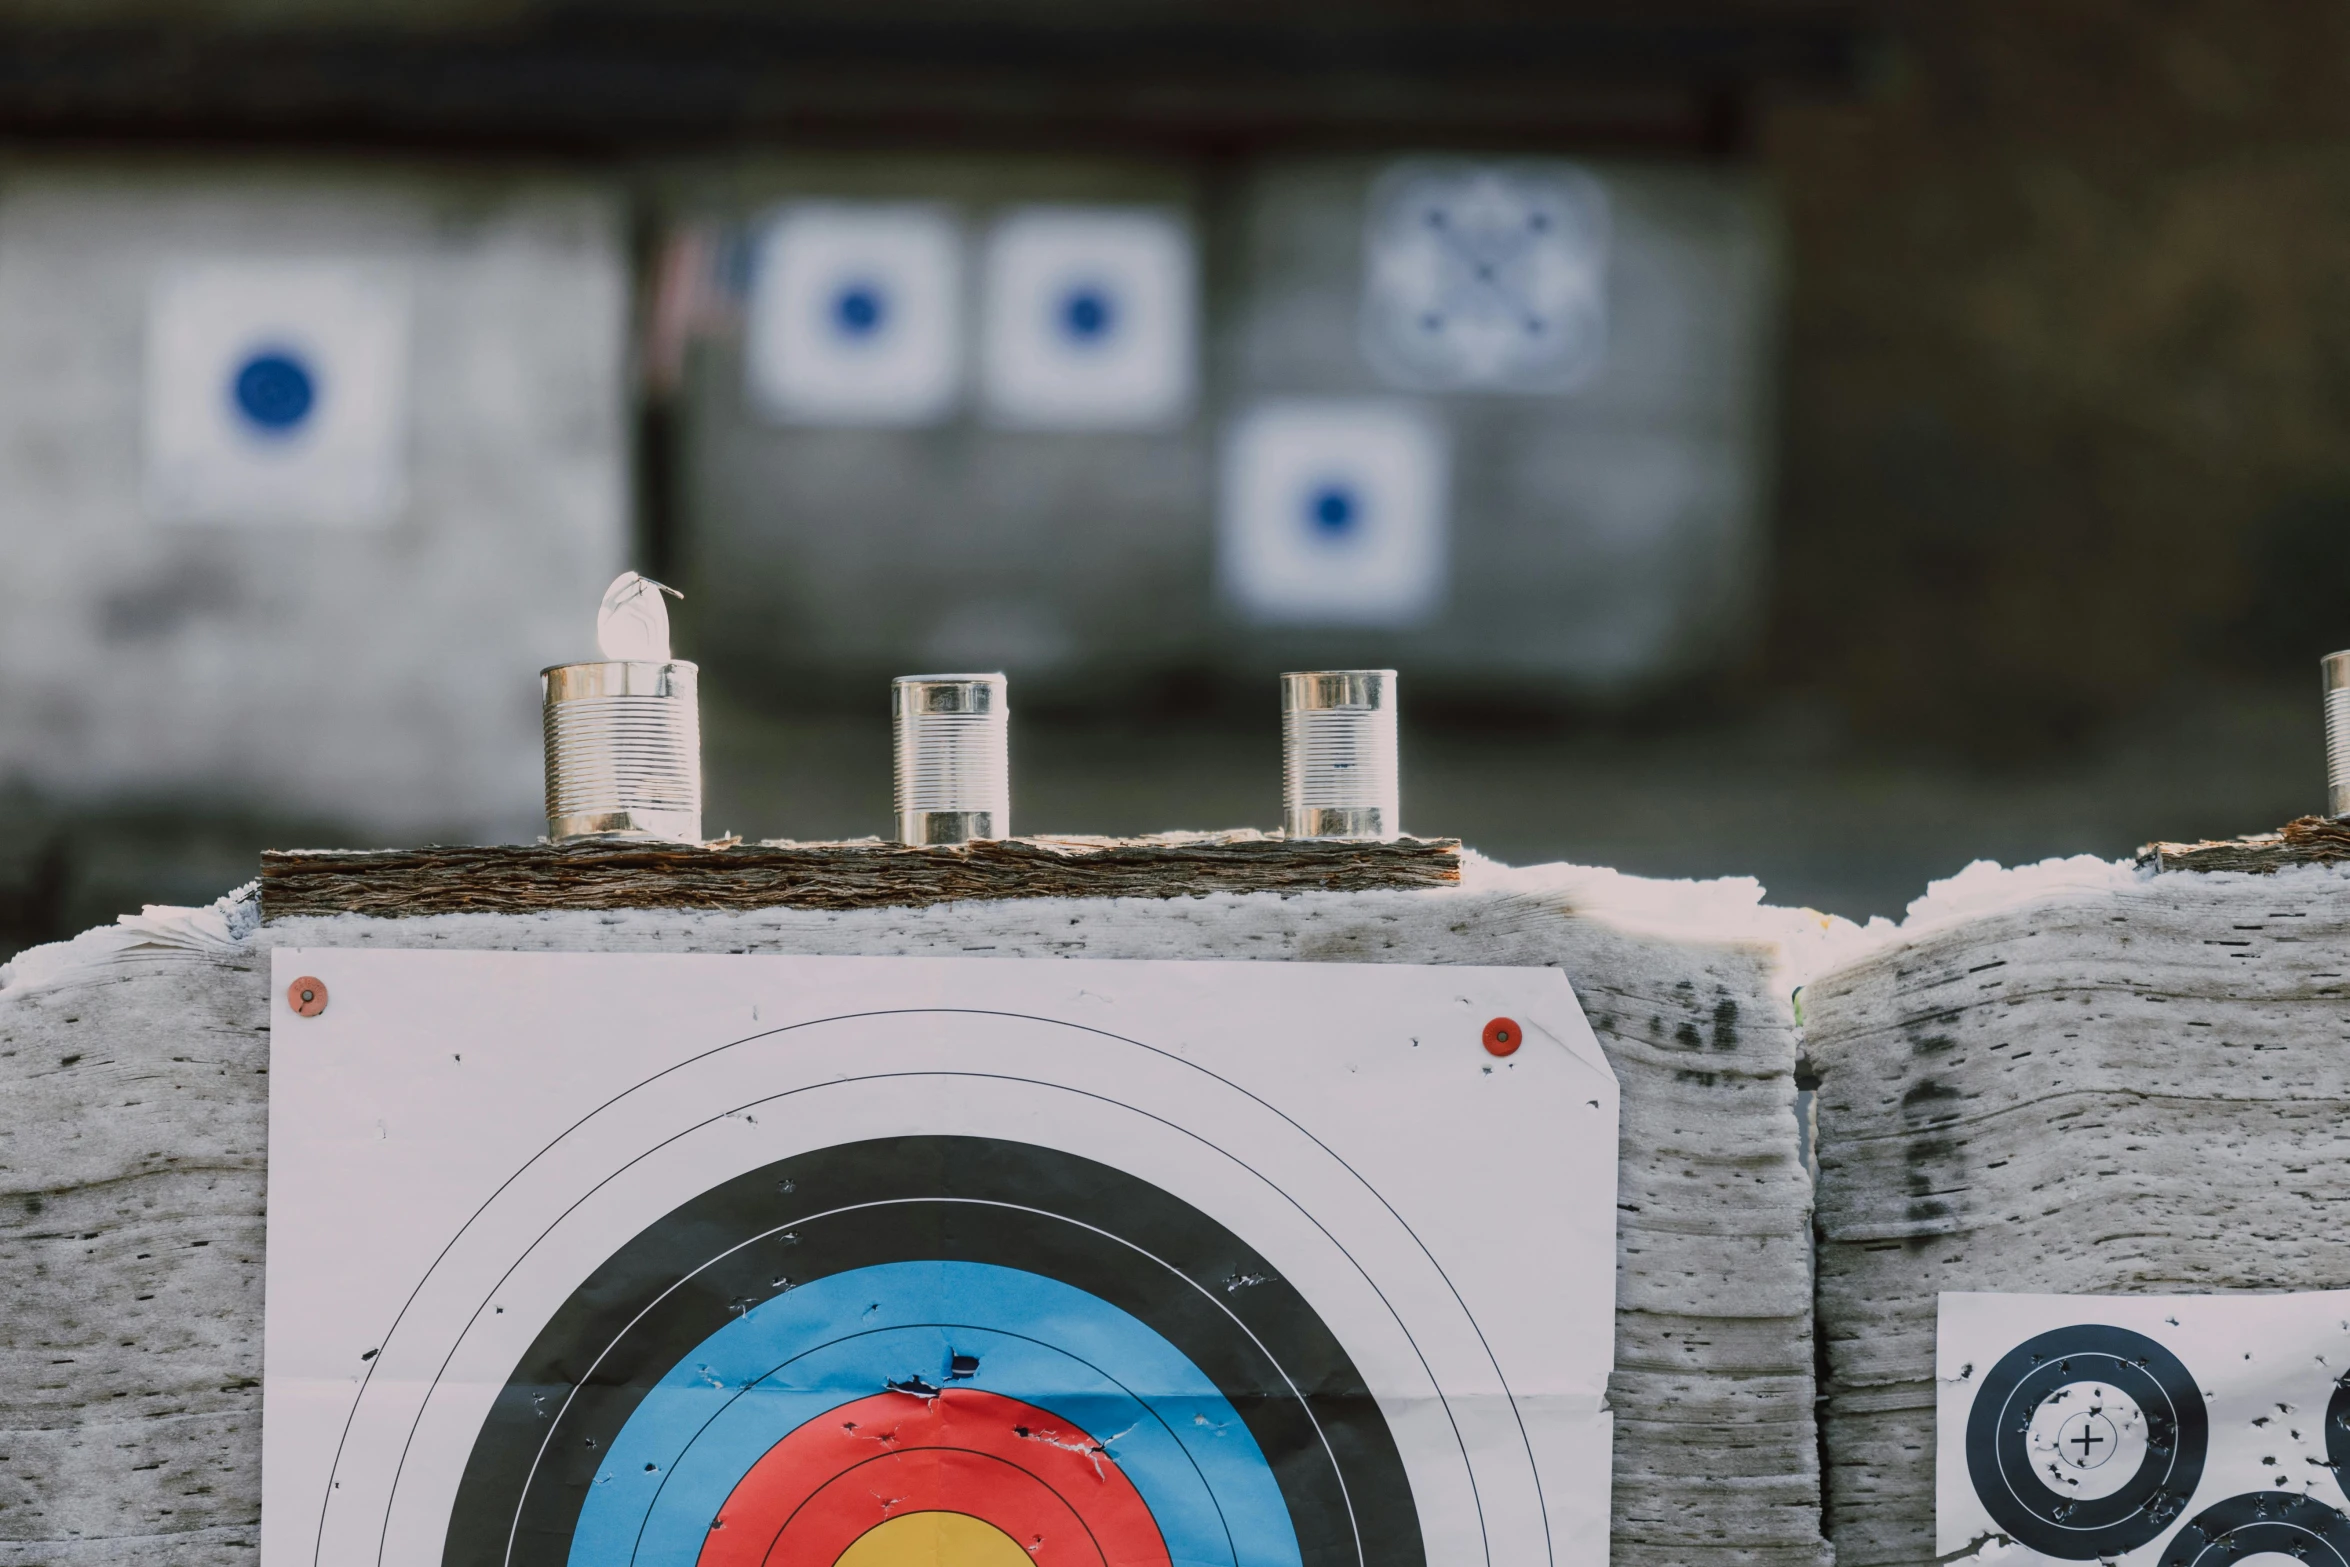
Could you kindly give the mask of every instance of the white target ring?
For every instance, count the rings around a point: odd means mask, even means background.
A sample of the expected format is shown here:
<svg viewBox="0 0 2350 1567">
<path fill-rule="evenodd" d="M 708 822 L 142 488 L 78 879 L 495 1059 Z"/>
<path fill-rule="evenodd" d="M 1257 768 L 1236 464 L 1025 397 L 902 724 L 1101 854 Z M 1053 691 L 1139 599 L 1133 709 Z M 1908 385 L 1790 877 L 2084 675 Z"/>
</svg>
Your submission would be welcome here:
<svg viewBox="0 0 2350 1567">
<path fill-rule="evenodd" d="M 2112 1495 L 2128 1483 L 2144 1460 L 2147 1443 L 2145 1415 L 2137 1403 L 2122 1391 L 2102 1382 L 2069 1383 L 2049 1395 L 2033 1412 L 2027 1439 L 2037 1477 L 2056 1495 L 2084 1501 Z"/>
</svg>

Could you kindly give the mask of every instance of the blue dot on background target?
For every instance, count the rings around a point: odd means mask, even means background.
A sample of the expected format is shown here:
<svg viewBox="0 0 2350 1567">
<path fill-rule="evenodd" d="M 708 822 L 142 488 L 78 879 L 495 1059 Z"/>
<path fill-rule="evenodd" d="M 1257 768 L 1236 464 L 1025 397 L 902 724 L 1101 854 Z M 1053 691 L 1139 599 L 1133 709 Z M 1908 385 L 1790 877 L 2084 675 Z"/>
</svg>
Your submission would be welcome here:
<svg viewBox="0 0 2350 1567">
<path fill-rule="evenodd" d="M 1059 316 L 1061 329 L 1071 340 L 1083 344 L 1092 344 L 1106 337 L 1115 326 L 1115 306 L 1109 295 L 1096 287 L 1082 286 L 1067 293 L 1061 301 Z"/>
<path fill-rule="evenodd" d="M 238 412 L 252 426 L 267 434 L 286 434 L 301 425 L 312 413 L 316 400 L 315 377 L 307 365 L 292 352 L 272 349 L 253 354 L 238 367 L 232 382 L 232 396 Z"/>
<path fill-rule="evenodd" d="M 840 290 L 833 301 L 832 314 L 835 326 L 844 336 L 854 339 L 868 338 L 880 330 L 886 319 L 886 299 L 878 289 L 867 283 L 853 283 Z"/>
<path fill-rule="evenodd" d="M 1338 540 L 1349 537 L 1359 526 L 1363 508 L 1360 498 L 1350 486 L 1338 483 L 1327 483 L 1316 487 L 1308 493 L 1305 511 L 1307 525 L 1318 538 Z"/>
</svg>

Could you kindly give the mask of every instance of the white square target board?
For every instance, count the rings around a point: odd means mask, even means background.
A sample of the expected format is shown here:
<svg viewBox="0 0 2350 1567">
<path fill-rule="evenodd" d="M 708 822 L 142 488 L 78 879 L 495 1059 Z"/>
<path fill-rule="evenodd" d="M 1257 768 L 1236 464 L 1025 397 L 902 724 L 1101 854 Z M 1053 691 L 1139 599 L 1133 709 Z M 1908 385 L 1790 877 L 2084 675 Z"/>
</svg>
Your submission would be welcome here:
<svg viewBox="0 0 2350 1567">
<path fill-rule="evenodd" d="M 1422 623 L 1443 607 L 1448 576 L 1448 455 L 1444 431 L 1427 410 L 1408 402 L 1350 398 L 1280 398 L 1266 401 L 1238 418 L 1227 433 L 1223 455 L 1218 570 L 1226 596 L 1247 618 L 1262 624 L 1408 627 Z"/>
<path fill-rule="evenodd" d="M 152 286 L 148 309 L 144 424 L 146 505 L 151 515 L 164 522 L 251 522 L 353 527 L 386 524 L 406 505 L 410 304 L 404 280 L 394 271 L 361 263 L 186 261 L 162 268 Z"/>
<path fill-rule="evenodd" d="M 1618 1088 L 1568 983 L 1555 969 L 1385 965 L 285 950 L 273 954 L 262 1567 L 674 1564 L 681 1566 L 1243 1567 L 1605 1564 L 1608 1540 Z"/>
<path fill-rule="evenodd" d="M 2350 1290 L 2291 1294 L 2121 1297 L 1953 1293 L 1940 1296 L 1937 1348 L 1936 1551 L 1945 1563 L 1963 1557 L 2004 1563 L 2115 1562 L 2145 1567 L 2350 1567 L 2350 1503 L 2342 1484 L 2350 1456 Z"/>
</svg>

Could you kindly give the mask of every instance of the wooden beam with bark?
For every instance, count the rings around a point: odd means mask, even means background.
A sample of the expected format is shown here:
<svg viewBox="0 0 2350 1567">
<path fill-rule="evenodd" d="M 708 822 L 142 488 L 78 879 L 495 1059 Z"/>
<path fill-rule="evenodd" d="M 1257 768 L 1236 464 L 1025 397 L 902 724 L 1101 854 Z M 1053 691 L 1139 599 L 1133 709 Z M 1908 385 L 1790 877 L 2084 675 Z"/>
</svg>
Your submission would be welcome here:
<svg viewBox="0 0 2350 1567">
<path fill-rule="evenodd" d="M 1456 885 L 1461 877 L 1459 840 L 1406 838 L 1391 842 L 1297 841 L 1244 831 L 1140 838 L 1029 838 L 918 848 L 877 841 L 682 845 L 606 840 L 554 845 L 268 852 L 261 859 L 260 894 L 264 921 L 337 914 L 401 917 L 456 913 L 530 913 L 554 910 L 688 909 L 721 910 L 916 907 L 952 901 L 1040 898 L 1176 898 L 1216 893 L 1405 890 Z"/>
</svg>

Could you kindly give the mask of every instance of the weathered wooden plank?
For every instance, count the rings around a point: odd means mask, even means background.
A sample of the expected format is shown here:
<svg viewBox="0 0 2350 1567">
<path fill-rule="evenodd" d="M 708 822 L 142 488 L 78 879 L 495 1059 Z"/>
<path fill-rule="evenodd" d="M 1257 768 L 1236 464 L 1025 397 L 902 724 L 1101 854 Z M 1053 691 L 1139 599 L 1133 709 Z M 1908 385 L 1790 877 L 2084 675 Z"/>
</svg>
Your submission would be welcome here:
<svg viewBox="0 0 2350 1567">
<path fill-rule="evenodd" d="M 2339 1288 L 2350 1281 L 2350 1237 L 2337 1178 L 2350 1144 L 2350 874 L 2312 864 L 2253 874 L 2145 874 L 2017 902 L 1898 942 L 1805 987 L 1806 1050 L 1818 1078 L 1818 1321 L 1827 1371 L 1823 1423 L 1829 1531 L 1842 1567 L 1934 1561 L 1934 1341 L 1938 1292 L 1964 1290 L 2077 1293 Z"/>
<path fill-rule="evenodd" d="M 1036 838 L 917 848 L 882 842 L 670 845 L 601 840 L 555 845 L 455 847 L 376 851 L 278 851 L 263 855 L 260 882 L 264 920 L 343 913 L 399 917 L 462 912 L 519 913 L 553 909 L 852 909 L 982 899 L 1054 897 L 1182 897 L 1214 892 L 1391 890 L 1453 884 L 1460 878 L 1459 840 L 1404 839 L 1389 843 L 1286 840 L 1261 833 L 1235 832 L 1136 839 Z"/>
<path fill-rule="evenodd" d="M 1823 1567 L 1812 1364 L 1808 1178 L 1798 1155 L 1794 1110 L 1795 1035 L 1764 918 L 1754 939 L 1676 938 L 1631 930 L 1580 883 L 1482 868 L 1478 887 L 1348 893 L 1023 899 L 840 910 L 805 908 L 284 917 L 223 953 L 153 953 L 37 990 L 0 993 L 0 1087 L 0 1255 L 60 1245 L 26 1199 L 74 1205 L 74 1247 L 42 1258 L 57 1282 L 0 1317 L 0 1356 L 73 1355 L 94 1396 L 73 1403 L 70 1383 L 0 1379 L 0 1432 L 44 1456 L 29 1475 L 0 1471 L 0 1562 L 250 1564 L 259 1493 L 258 1397 L 263 1175 L 256 1153 L 265 1106 L 267 1000 L 261 949 L 277 944 L 563 950 L 1197 958 L 1558 965 L 1576 985 L 1622 1085 L 1613 1560 L 1642 1567 Z M 102 1303 L 144 1294 L 181 1303 L 172 1318 L 105 1335 Z M 156 1246 L 147 1212 L 203 1218 L 214 1246 Z M 131 1383 L 157 1390 L 153 1402 L 111 1396 Z"/>
<path fill-rule="evenodd" d="M 2156 870 L 2268 873 L 2291 865 L 2332 863 L 2350 859 L 2350 822 L 2321 816 L 2305 816 L 2288 823 L 2278 831 L 2230 840 L 2208 840 L 2189 843 L 2154 842 L 2139 849 L 2138 863 Z"/>
</svg>

